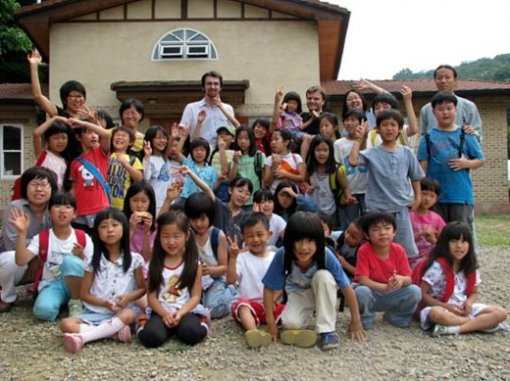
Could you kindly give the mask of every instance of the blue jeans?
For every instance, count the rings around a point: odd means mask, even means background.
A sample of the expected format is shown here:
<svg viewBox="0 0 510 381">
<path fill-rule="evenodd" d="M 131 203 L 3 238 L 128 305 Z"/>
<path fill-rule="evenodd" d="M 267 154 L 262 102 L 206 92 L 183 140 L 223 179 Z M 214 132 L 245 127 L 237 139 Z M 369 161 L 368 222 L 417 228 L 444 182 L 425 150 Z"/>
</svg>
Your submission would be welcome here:
<svg viewBox="0 0 510 381">
<path fill-rule="evenodd" d="M 203 306 L 211 311 L 211 318 L 220 318 L 229 314 L 230 310 L 230 305 L 238 292 L 234 285 L 228 285 L 223 279 L 216 279 L 208 289 L 203 292 Z"/>
<path fill-rule="evenodd" d="M 366 213 L 365 194 L 353 194 L 358 203 L 354 204 L 343 205 L 338 207 L 338 217 L 341 231 L 345 231 L 351 222 L 358 217 L 362 216 Z"/>
<path fill-rule="evenodd" d="M 397 327 L 404 328 L 409 327 L 415 310 L 421 298 L 421 289 L 415 285 L 406 286 L 396 290 L 385 292 L 378 292 L 371 289 L 369 287 L 357 284 L 355 287 L 355 292 L 360 312 L 361 320 L 364 329 L 371 329 L 373 325 L 373 321 L 375 312 L 385 312 L 384 316 L 384 320 Z"/>
<path fill-rule="evenodd" d="M 61 266 L 61 277 L 52 281 L 43 287 L 39 292 L 34 305 L 33 310 L 34 316 L 38 319 L 48 321 L 54 321 L 57 317 L 60 311 L 60 307 L 69 301 L 70 297 L 69 291 L 65 282 L 65 277 L 68 276 L 83 277 L 84 273 L 83 267 L 83 261 L 79 258 L 73 255 L 66 255 Z"/>
</svg>

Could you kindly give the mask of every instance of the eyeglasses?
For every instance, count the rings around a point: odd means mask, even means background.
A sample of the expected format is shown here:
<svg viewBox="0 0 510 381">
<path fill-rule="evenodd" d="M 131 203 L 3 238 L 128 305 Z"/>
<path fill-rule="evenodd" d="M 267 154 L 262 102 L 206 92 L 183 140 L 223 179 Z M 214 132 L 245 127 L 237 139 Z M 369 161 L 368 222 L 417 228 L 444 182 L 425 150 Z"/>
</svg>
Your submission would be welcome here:
<svg viewBox="0 0 510 381">
<path fill-rule="evenodd" d="M 28 183 L 28 186 L 32 188 L 41 188 L 46 189 L 51 187 L 51 184 L 48 182 L 43 182 L 33 181 Z"/>
<path fill-rule="evenodd" d="M 83 99 L 84 99 L 84 96 L 80 94 L 81 95 L 69 95 L 68 98 L 70 98 L 74 100 Z"/>
</svg>

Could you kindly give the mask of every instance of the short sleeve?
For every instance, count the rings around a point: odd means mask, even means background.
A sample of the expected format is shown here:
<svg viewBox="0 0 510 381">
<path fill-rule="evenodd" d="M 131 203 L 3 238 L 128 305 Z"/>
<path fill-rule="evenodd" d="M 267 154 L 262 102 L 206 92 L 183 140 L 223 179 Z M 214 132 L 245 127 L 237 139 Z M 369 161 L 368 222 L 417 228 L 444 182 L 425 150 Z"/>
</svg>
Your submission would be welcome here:
<svg viewBox="0 0 510 381">
<path fill-rule="evenodd" d="M 133 270 L 137 270 L 138 268 L 142 268 L 144 265 L 144 260 L 142 256 L 138 253 L 131 253 L 132 259 L 132 266 Z"/>
<path fill-rule="evenodd" d="M 434 261 L 432 265 L 426 270 L 422 277 L 422 281 L 423 281 L 432 286 L 436 285 L 441 282 L 444 282 L 445 276 L 444 272 L 440 264 L 436 261 Z"/>
<path fill-rule="evenodd" d="M 284 248 L 282 248 L 277 251 L 267 271 L 262 280 L 263 285 L 269 289 L 276 290 L 283 290 L 285 286 L 285 282 L 286 278 L 284 274 L 284 268 L 283 263 L 284 257 Z"/>
<path fill-rule="evenodd" d="M 37 236 L 34 236 L 27 248 L 27 250 L 34 254 L 36 256 L 40 255 L 39 254 L 39 234 L 35 235 Z"/>
</svg>

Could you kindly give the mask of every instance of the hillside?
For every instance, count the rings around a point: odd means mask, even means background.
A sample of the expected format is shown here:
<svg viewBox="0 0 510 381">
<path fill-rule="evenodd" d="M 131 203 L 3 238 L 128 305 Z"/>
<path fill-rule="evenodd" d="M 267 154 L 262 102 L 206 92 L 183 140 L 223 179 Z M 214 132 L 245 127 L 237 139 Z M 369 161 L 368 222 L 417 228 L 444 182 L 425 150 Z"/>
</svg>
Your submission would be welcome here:
<svg viewBox="0 0 510 381">
<path fill-rule="evenodd" d="M 502 54 L 496 56 L 493 58 L 482 58 L 469 62 L 464 62 L 455 67 L 461 79 L 488 80 L 510 82 L 510 54 Z M 400 71 L 393 76 L 393 80 L 420 79 L 430 79 L 433 75 L 433 69 L 426 71 L 412 72 L 410 69 L 406 68 Z"/>
</svg>

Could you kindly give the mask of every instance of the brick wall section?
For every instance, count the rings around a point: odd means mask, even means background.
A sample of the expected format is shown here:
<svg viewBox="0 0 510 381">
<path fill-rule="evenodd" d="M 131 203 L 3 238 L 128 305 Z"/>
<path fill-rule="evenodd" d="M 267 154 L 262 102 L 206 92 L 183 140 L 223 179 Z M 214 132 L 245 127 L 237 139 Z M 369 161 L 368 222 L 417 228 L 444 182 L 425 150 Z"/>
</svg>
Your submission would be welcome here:
<svg viewBox="0 0 510 381">
<path fill-rule="evenodd" d="M 486 155 L 486 161 L 483 167 L 473 172 L 476 198 L 476 208 L 478 213 L 510 213 L 507 174 L 507 162 L 506 107 L 510 102 L 510 97 L 503 97 L 482 97 L 472 100 L 476 102 L 482 117 L 484 128 L 483 133 L 484 137 L 483 148 Z M 24 144 L 25 152 L 24 159 L 25 169 L 30 167 L 35 162 L 32 139 L 32 132 L 36 125 L 34 108 L 26 106 L 8 106 L 0 105 L 0 123 L 24 124 Z M 270 114 L 272 108 L 268 105 L 247 105 L 239 112 L 251 118 Z M 0 180 L 0 210 L 10 201 L 11 190 L 13 181 Z M 417 116 L 420 109 L 426 102 L 420 98 L 414 101 Z M 338 105 L 332 104 L 332 109 L 337 115 L 341 115 Z M 115 118 L 115 110 L 108 109 Z"/>
</svg>

